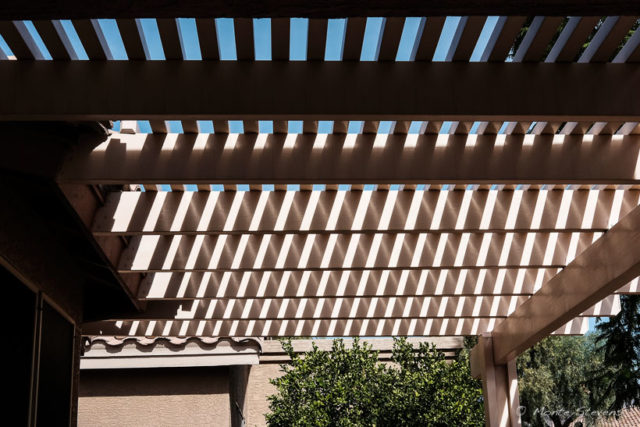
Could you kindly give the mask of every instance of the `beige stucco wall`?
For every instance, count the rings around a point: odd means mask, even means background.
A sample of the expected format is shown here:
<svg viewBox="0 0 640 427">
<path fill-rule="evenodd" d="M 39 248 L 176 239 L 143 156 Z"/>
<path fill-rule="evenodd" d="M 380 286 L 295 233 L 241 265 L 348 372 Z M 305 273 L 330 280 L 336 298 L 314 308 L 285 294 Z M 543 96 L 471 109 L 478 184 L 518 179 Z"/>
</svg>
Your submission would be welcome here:
<svg viewBox="0 0 640 427">
<path fill-rule="evenodd" d="M 215 368 L 178 368 L 99 370 L 81 370 L 78 418 L 78 426 L 208 426 L 225 427 L 230 425 L 229 377 L 227 367 Z M 247 427 L 266 426 L 264 415 L 269 411 L 267 396 L 275 393 L 275 387 L 269 383 L 269 379 L 282 375 L 279 363 L 251 366 L 246 389 L 244 412 Z"/>
<path fill-rule="evenodd" d="M 247 387 L 245 405 L 246 427 L 262 426 L 266 425 L 264 414 L 269 411 L 269 407 L 267 397 L 275 393 L 275 387 L 269 383 L 269 379 L 278 377 L 282 374 L 281 369 L 279 364 L 265 364 L 261 365 L 255 365 L 251 367 Z"/>
<path fill-rule="evenodd" d="M 228 378 L 227 367 L 215 368 L 178 368 L 144 369 L 100 370 L 91 371 L 85 370 L 81 371 L 78 411 L 78 426 L 217 426 L 224 427 L 230 425 L 230 414 Z"/>
</svg>

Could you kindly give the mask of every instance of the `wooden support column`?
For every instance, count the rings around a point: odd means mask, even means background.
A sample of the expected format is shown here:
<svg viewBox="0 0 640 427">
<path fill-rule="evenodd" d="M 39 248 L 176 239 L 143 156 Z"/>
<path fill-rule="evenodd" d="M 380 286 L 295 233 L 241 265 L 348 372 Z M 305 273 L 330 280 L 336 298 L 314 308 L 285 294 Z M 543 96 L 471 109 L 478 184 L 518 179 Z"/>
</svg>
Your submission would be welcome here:
<svg viewBox="0 0 640 427">
<path fill-rule="evenodd" d="M 479 337 L 478 343 L 471 351 L 471 370 L 473 377 L 482 379 L 486 425 L 493 427 L 498 426 L 520 426 L 519 395 L 518 396 L 517 376 L 515 358 L 504 364 L 495 364 L 493 356 L 493 342 L 490 334 L 484 334 Z"/>
<path fill-rule="evenodd" d="M 249 378 L 251 367 L 250 365 L 238 365 L 234 366 L 229 366 L 229 392 L 231 419 L 231 427 L 244 427 L 246 424 L 245 408 L 246 408 L 245 402 L 247 386 Z"/>
</svg>

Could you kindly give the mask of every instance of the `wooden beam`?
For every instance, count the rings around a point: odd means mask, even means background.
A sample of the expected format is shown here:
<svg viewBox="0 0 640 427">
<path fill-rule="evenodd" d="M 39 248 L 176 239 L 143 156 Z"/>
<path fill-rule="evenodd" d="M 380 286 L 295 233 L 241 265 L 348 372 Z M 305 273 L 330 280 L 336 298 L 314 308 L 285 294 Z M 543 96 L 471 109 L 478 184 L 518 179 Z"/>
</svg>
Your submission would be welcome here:
<svg viewBox="0 0 640 427">
<path fill-rule="evenodd" d="M 7 0 L 3 6 L 0 19 L 22 20 L 35 19 L 120 18 L 168 18 L 191 17 L 203 18 L 216 17 L 297 17 L 334 18 L 357 16 L 393 16 L 500 15 L 595 15 L 599 16 L 614 15 L 637 14 L 639 10 L 633 2 L 621 0 L 598 0 L 586 2 L 578 0 L 484 0 L 480 2 L 476 0 L 456 0 L 452 1 L 430 0 L 406 0 L 399 7 L 394 1 L 384 0 L 372 0 L 364 4 L 360 1 L 352 0 L 342 0 L 328 4 L 321 1 L 283 0 L 267 0 L 263 1 L 249 0 L 232 2 L 221 0 L 216 0 L 204 2 L 200 0 L 183 0 L 179 2 L 157 2 L 146 0 L 132 2 L 125 0 L 99 0 L 88 3 L 80 0 L 67 1 L 60 5 L 55 5 L 48 1 L 36 0 L 27 3 L 14 0 Z"/>
<path fill-rule="evenodd" d="M 105 268 L 115 272 L 115 268 L 118 264 L 121 255 L 128 243 L 126 239 L 121 236 L 113 235 L 92 236 L 88 231 L 94 219 L 96 212 L 102 204 L 101 195 L 98 190 L 86 185 L 61 185 L 60 189 L 73 209 L 87 229 L 86 236 L 89 241 L 93 238 L 96 244 L 99 248 L 104 259 Z M 117 279 L 121 281 L 128 291 L 132 296 L 137 294 L 139 285 L 141 281 L 141 275 L 116 275 Z"/>
<path fill-rule="evenodd" d="M 562 271 L 541 288 L 537 293 L 521 306 L 504 321 L 497 325 L 493 333 L 494 357 L 496 363 L 506 363 L 543 338 L 568 320 L 613 292 L 640 274 L 640 207 L 636 207 L 590 247 L 581 254 Z"/>
<path fill-rule="evenodd" d="M 482 379 L 486 425 L 493 427 L 512 427 L 521 426 L 517 380 L 516 361 L 512 360 L 503 365 L 494 364 L 492 338 L 490 334 L 481 334 L 477 345 L 473 348 L 470 359 L 472 376 Z"/>
<path fill-rule="evenodd" d="M 370 191 L 317 191 L 181 192 L 128 191 L 108 193 L 103 207 L 99 208 L 93 220 L 92 231 L 94 235 L 162 235 L 268 234 L 300 233 L 307 234 L 397 232 L 430 233 L 530 231 L 533 227 L 537 232 L 600 232 L 608 229 L 617 190 L 570 190 L 570 196 L 564 189 L 556 187 L 550 190 L 452 190 L 448 191 L 436 190 Z M 621 190 L 620 212 L 614 211 L 616 218 L 623 216 L 637 205 L 640 198 L 640 191 L 635 189 Z M 569 197 L 568 214 L 560 227 L 557 223 L 564 195 Z M 515 222 L 507 227 L 507 218 L 512 203 L 514 203 Z M 542 207 L 540 221 L 531 226 L 538 202 Z M 336 214 L 329 220 L 334 209 Z M 360 210 L 362 216 L 355 217 Z"/>
<path fill-rule="evenodd" d="M 108 320 L 209 320 L 213 319 L 236 320 L 297 320 L 330 319 L 342 322 L 355 319 L 456 318 L 505 318 L 509 312 L 529 299 L 527 295 L 511 296 L 496 295 L 473 297 L 450 296 L 414 297 L 394 297 L 388 298 L 375 296 L 361 297 L 308 297 L 255 299 L 247 298 L 240 298 L 182 301 L 147 301 L 144 312 L 118 315 Z M 617 315 L 620 310 L 619 296 L 611 295 L 600 303 L 581 312 L 576 317 Z"/>
<path fill-rule="evenodd" d="M 85 335 L 175 336 L 224 336 L 235 337 L 258 336 L 284 337 L 289 336 L 336 336 L 340 337 L 355 336 L 446 336 L 475 335 L 487 331 L 488 326 L 494 320 L 487 318 L 474 319 L 468 318 L 442 319 L 358 319 L 342 323 L 328 319 L 303 320 L 299 321 L 287 320 L 223 320 L 181 321 L 141 320 L 116 322 L 110 321 L 86 323 L 82 328 Z M 568 335 L 584 334 L 588 327 L 588 318 L 580 318 L 572 321 L 556 332 L 559 334 Z"/>
<path fill-rule="evenodd" d="M 429 62 L 355 62 L 201 61 L 2 61 L 0 65 L 0 81 L 9 81 L 0 100 L 0 114 L 4 120 L 101 120 L 122 119 L 145 120 L 371 120 L 539 121 L 639 121 L 640 115 L 640 74 L 634 64 L 433 63 Z"/>
<path fill-rule="evenodd" d="M 400 233 L 305 235 L 295 234 L 275 235 L 169 236 L 145 236 L 132 238 L 129 245 L 120 258 L 118 272 L 167 271 L 274 271 L 285 270 L 298 271 L 331 270 L 432 269 L 490 268 L 495 267 L 563 268 L 566 264 L 570 246 L 575 245 L 577 254 L 589 246 L 594 239 L 594 233 L 569 233 L 530 232 L 526 233 Z M 526 258 L 521 251 L 529 251 Z"/>
<path fill-rule="evenodd" d="M 306 297 L 329 297 L 339 295 L 343 297 L 374 297 L 389 298 L 398 297 L 461 296 L 532 295 L 536 289 L 556 274 L 558 269 L 510 268 L 488 268 L 484 269 L 440 270 L 412 270 L 338 271 L 331 270 L 319 271 L 287 271 L 248 273 L 242 272 L 180 273 L 150 273 L 143 279 L 138 295 L 138 300 L 178 300 L 246 298 L 256 299 Z M 625 287 L 637 289 L 637 279 Z"/>
<path fill-rule="evenodd" d="M 59 182 L 107 184 L 323 184 L 533 184 L 537 183 L 572 184 L 636 184 L 640 182 L 638 159 L 640 152 L 640 136 L 524 135 L 389 135 L 383 148 L 375 145 L 377 135 L 297 135 L 293 149 L 284 147 L 288 135 L 267 135 L 264 147 L 255 147 L 259 135 L 136 135 L 116 134 L 98 148 L 80 147 L 69 157 L 58 178 Z M 346 144 L 353 141 L 353 148 Z"/>
<path fill-rule="evenodd" d="M 433 296 L 425 298 L 403 297 L 387 298 L 375 297 L 338 297 L 282 298 L 257 300 L 241 298 L 186 301 L 147 301 L 144 312 L 120 315 L 109 320 L 133 320 L 137 319 L 156 320 L 205 320 L 209 319 L 246 320 L 271 319 L 271 320 L 332 319 L 343 321 L 350 319 L 436 318 L 442 317 L 457 318 L 479 318 L 490 317 L 503 318 L 507 316 L 510 304 L 517 306 L 528 300 L 527 296 L 452 297 Z M 614 307 L 614 300 L 596 312 L 588 310 L 585 314 L 600 313 L 607 316 Z"/>
</svg>

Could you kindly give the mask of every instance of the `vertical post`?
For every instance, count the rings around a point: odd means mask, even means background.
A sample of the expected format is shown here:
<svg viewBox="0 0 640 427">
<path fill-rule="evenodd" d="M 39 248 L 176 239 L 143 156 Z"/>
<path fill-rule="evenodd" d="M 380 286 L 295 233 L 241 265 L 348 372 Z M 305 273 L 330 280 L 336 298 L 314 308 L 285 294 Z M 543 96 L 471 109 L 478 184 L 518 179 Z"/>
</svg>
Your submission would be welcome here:
<svg viewBox="0 0 640 427">
<path fill-rule="evenodd" d="M 239 365 L 235 366 L 229 366 L 229 395 L 231 408 L 231 427 L 243 427 L 246 425 L 245 404 L 246 391 L 251 367 L 250 365 Z"/>
<path fill-rule="evenodd" d="M 494 364 L 492 336 L 488 334 L 484 334 L 479 337 L 478 344 L 471 350 L 471 371 L 473 376 L 482 380 L 485 411 L 485 421 L 490 427 L 520 426 L 519 400 L 517 382 L 517 376 L 515 360 L 511 360 L 506 364 Z"/>
<path fill-rule="evenodd" d="M 73 348 L 73 361 L 71 391 L 71 406 L 70 425 L 77 425 L 78 407 L 79 386 L 80 376 L 80 360 L 83 353 L 83 341 L 80 329 L 75 327 L 74 333 Z"/>
</svg>

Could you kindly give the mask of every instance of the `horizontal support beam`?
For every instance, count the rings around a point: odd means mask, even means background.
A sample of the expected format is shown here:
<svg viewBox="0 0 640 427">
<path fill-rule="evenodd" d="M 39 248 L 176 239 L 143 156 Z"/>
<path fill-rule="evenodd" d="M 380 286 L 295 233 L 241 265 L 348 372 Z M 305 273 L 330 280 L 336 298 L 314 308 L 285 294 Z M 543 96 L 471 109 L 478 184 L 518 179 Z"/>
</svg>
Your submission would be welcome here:
<svg viewBox="0 0 640 427">
<path fill-rule="evenodd" d="M 98 253 L 103 257 L 104 269 L 112 272 L 114 278 L 118 281 L 135 304 L 135 295 L 139 293 L 138 289 L 141 279 L 141 275 L 130 275 L 122 276 L 117 274 L 116 267 L 123 251 L 126 246 L 126 240 L 122 237 L 115 235 L 92 236 L 89 230 L 96 214 L 100 207 L 103 203 L 97 192 L 89 186 L 85 185 L 63 185 L 59 188 L 85 227 L 83 231 L 89 243 L 94 242 Z"/>
<path fill-rule="evenodd" d="M 602 0 L 585 2 L 578 0 L 540 0 L 536 1 L 490 0 L 477 1 L 469 0 L 443 1 L 439 0 L 407 0 L 400 5 L 388 0 L 371 0 L 364 4 L 360 1 L 346 0 L 328 3 L 297 0 L 230 1 L 216 0 L 212 1 L 186 0 L 160 3 L 152 1 L 98 0 L 89 3 L 78 0 L 67 1 L 57 6 L 48 1 L 36 0 L 26 3 L 13 0 L 7 0 L 0 13 L 0 19 L 15 20 L 48 19 L 113 18 L 168 18 L 191 17 L 203 18 L 224 17 L 297 17 L 334 18 L 361 16 L 411 16 L 518 15 L 597 16 L 635 14 L 639 12 L 633 2 L 618 0 Z"/>
<path fill-rule="evenodd" d="M 351 336 L 452 336 L 476 335 L 488 331 L 495 323 L 497 319 L 482 318 L 478 319 L 463 318 L 451 319 L 389 319 L 385 320 L 357 319 L 350 322 L 341 322 L 323 319 L 297 321 L 287 320 L 282 321 L 270 320 L 220 320 L 198 321 L 141 321 L 97 322 L 83 324 L 82 331 L 83 335 L 176 336 L 224 336 L 235 337 L 258 336 L 270 337 L 309 336 L 317 337 L 328 336 L 344 337 Z M 569 322 L 557 331 L 558 334 L 569 335 L 585 334 L 588 329 L 588 318 L 578 318 Z"/>
<path fill-rule="evenodd" d="M 617 290 L 626 283 L 640 275 L 640 206 L 636 208 L 623 218 L 602 237 L 582 253 L 504 321 L 499 324 L 493 332 L 494 358 L 496 363 L 506 363 L 549 334 L 561 325 L 598 301 Z"/>
<path fill-rule="evenodd" d="M 422 269 L 426 268 L 441 269 L 479 268 L 502 267 L 506 268 L 529 267 L 563 267 L 576 255 L 586 248 L 598 237 L 598 233 L 557 233 L 531 232 L 527 233 L 466 233 L 462 234 L 400 233 L 309 235 L 288 234 L 284 235 L 150 236 L 133 237 L 128 247 L 122 254 L 118 267 L 118 272 L 167 271 L 216 271 L 339 270 Z"/>
<path fill-rule="evenodd" d="M 540 203 L 541 209 L 536 231 L 607 231 L 612 213 L 621 217 L 638 204 L 640 190 L 627 190 L 618 196 L 620 211 L 616 209 L 615 190 L 574 190 L 568 195 L 561 189 L 554 190 L 430 191 L 320 191 L 178 192 L 109 192 L 103 207 L 98 210 L 93 221 L 92 232 L 96 235 L 141 235 L 216 234 L 315 233 L 319 234 L 393 231 L 449 233 L 479 231 L 502 232 L 507 228 L 522 232 L 530 230 L 536 206 Z M 566 220 L 563 227 L 558 227 L 558 219 L 563 197 L 570 197 Z M 507 220 L 512 204 L 516 216 L 512 226 L 507 227 Z"/>
<path fill-rule="evenodd" d="M 315 297 L 393 297 L 462 296 L 531 295 L 557 273 L 557 269 L 498 269 L 447 270 L 385 270 L 363 271 L 293 271 L 261 272 L 159 273 L 147 274 L 140 287 L 138 298 L 142 300 L 179 300 L 241 298 L 263 299 L 270 298 Z M 639 280 L 635 279 L 618 292 L 640 293 Z"/>
<path fill-rule="evenodd" d="M 504 317 L 530 298 L 525 296 L 449 297 L 435 296 L 422 298 L 412 297 L 358 297 L 354 298 L 340 297 L 313 297 L 257 300 L 244 298 L 185 301 L 148 301 L 143 312 L 132 314 L 125 314 L 109 320 L 207 320 L 213 319 L 236 320 L 248 320 L 269 319 L 273 320 L 334 319 L 338 320 L 361 319 L 428 318 L 439 318 L 443 317 L 458 318 Z M 616 315 L 620 309 L 619 295 L 611 295 L 592 307 L 579 314 L 579 316 L 603 316 Z"/>
<path fill-rule="evenodd" d="M 200 273 L 150 273 L 143 279 L 138 297 L 146 300 L 169 299 L 183 300 L 209 298 L 276 298 L 338 296 L 414 296 L 419 297 L 440 295 L 461 296 L 533 294 L 536 284 L 540 286 L 556 274 L 558 269 L 511 269 L 502 268 L 479 270 L 414 270 L 332 271 L 222 272 Z"/>
<path fill-rule="evenodd" d="M 112 119 L 191 120 L 233 119 L 258 120 L 405 120 L 512 121 L 639 121 L 640 115 L 640 74 L 635 64 L 436 63 L 418 62 L 339 62 L 150 61 L 1 61 L 0 66 L 0 81 L 8 82 L 0 99 L 0 115 L 5 120 L 108 120 Z"/>
<path fill-rule="evenodd" d="M 617 136 L 547 135 L 381 135 L 264 135 L 214 135 L 200 134 L 138 135 L 116 134 L 98 147 L 82 147 L 69 157 L 58 177 L 58 182 L 102 184 L 393 184 L 610 184 L 640 184 L 638 165 L 640 151 L 640 135 Z"/>
</svg>

